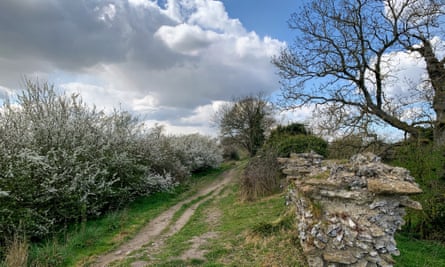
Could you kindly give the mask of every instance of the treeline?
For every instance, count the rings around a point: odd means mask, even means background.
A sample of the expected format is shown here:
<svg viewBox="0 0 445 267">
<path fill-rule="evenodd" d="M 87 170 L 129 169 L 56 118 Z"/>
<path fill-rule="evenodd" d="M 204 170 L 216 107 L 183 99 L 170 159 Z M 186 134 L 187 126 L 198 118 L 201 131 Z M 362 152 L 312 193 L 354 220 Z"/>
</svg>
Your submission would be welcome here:
<svg viewBox="0 0 445 267">
<path fill-rule="evenodd" d="M 161 127 L 147 128 L 136 118 L 127 112 L 118 110 L 109 114 L 86 105 L 79 95 L 61 93 L 48 84 L 34 82 L 27 80 L 26 89 L 9 102 L 4 103 L 0 111 L 0 248 L 15 235 L 33 239 L 40 239 L 61 229 L 72 222 L 84 222 L 89 218 L 120 207 L 139 196 L 170 188 L 193 172 L 217 166 L 222 161 L 221 150 L 214 139 L 196 134 L 176 137 L 163 134 Z"/>
</svg>

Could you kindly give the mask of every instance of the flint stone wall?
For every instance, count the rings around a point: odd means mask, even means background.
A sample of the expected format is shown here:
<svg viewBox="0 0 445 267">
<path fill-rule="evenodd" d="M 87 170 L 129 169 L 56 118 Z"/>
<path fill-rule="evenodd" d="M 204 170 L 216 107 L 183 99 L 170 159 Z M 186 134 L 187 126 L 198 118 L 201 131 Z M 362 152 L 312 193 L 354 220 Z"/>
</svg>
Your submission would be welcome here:
<svg viewBox="0 0 445 267">
<path fill-rule="evenodd" d="M 283 158 L 277 159 L 285 166 L 283 171 L 287 176 L 289 184 L 288 204 L 296 208 L 300 242 L 307 259 L 309 266 L 319 267 L 324 266 L 358 266 L 362 267 L 391 266 L 395 263 L 391 255 L 399 255 L 394 238 L 394 234 L 404 223 L 405 207 L 421 209 L 421 204 L 410 199 L 408 195 L 417 194 L 422 192 L 412 177 L 406 169 L 387 165 L 380 162 L 380 158 L 372 154 L 360 154 L 352 157 L 349 162 L 342 164 L 323 160 L 321 156 L 313 153 L 292 154 L 290 158 Z"/>
</svg>

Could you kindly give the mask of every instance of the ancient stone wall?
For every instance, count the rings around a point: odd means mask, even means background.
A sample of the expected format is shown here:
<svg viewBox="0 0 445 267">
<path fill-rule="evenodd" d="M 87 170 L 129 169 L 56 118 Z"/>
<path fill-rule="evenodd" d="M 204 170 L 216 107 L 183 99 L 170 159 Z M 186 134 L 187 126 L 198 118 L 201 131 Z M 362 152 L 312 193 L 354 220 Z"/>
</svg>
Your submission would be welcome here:
<svg viewBox="0 0 445 267">
<path fill-rule="evenodd" d="M 406 169 L 391 166 L 381 163 L 379 158 L 372 154 L 360 154 L 353 157 L 349 162 L 341 163 L 330 161 L 323 161 L 321 156 L 313 153 L 294 154 L 289 158 L 280 158 L 279 161 L 285 165 L 283 172 L 287 175 L 289 186 L 288 203 L 296 208 L 300 242 L 310 266 L 358 266 L 362 267 L 385 266 L 392 266 L 394 261 L 391 255 L 399 255 L 394 238 L 394 234 L 404 223 L 405 207 L 421 209 L 421 205 L 417 202 L 410 199 L 409 195 L 421 193 L 420 189 Z"/>
</svg>

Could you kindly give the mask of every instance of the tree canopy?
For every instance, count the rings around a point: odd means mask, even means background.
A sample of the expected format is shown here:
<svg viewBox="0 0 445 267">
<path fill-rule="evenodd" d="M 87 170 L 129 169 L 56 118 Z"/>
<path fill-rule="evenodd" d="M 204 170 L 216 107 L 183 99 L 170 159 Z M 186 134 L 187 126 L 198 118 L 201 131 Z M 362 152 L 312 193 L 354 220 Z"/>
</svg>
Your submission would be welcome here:
<svg viewBox="0 0 445 267">
<path fill-rule="evenodd" d="M 433 128 L 435 144 L 445 144 L 445 58 L 443 54 L 445 47 L 443 39 L 445 5 L 443 0 L 327 0 L 325 1 L 311 1 L 290 17 L 289 26 L 297 32 L 294 43 L 272 60 L 278 68 L 282 81 L 284 107 L 291 108 L 314 104 L 328 118 L 321 123 L 325 126 L 338 129 L 343 126 L 352 131 L 360 127 L 367 128 L 370 122 L 377 123 L 385 123 L 402 130 L 415 137 L 419 135 L 421 128 Z M 407 60 L 414 61 L 424 69 L 424 73 L 414 73 L 410 76 L 401 77 L 400 73 L 408 69 Z"/>
</svg>

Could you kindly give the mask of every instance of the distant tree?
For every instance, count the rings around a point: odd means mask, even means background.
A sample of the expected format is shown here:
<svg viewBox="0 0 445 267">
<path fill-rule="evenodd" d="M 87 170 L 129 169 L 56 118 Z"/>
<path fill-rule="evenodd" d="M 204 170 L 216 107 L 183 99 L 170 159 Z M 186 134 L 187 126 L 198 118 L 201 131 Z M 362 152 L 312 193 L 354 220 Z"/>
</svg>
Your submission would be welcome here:
<svg viewBox="0 0 445 267">
<path fill-rule="evenodd" d="M 419 137 L 421 128 L 432 127 L 435 145 L 445 145 L 445 59 L 441 53 L 444 49 L 444 22 L 445 2 L 441 0 L 339 0 L 313 1 L 303 7 L 300 12 L 293 14 L 289 21 L 290 28 L 297 31 L 295 42 L 272 61 L 279 69 L 283 84 L 283 93 L 286 107 L 291 108 L 312 105 L 321 106 L 328 116 L 325 124 L 331 127 L 366 127 L 375 122 L 383 122 L 408 133 L 414 137 Z M 414 84 L 397 78 L 395 74 L 404 67 L 393 58 L 398 55 L 417 57 L 425 63 L 425 80 Z M 388 91 L 389 85 L 404 93 L 398 95 Z"/>
<path fill-rule="evenodd" d="M 233 143 L 238 145 L 247 150 L 250 156 L 254 156 L 264 143 L 268 131 L 275 121 L 273 115 L 273 108 L 270 102 L 266 100 L 262 94 L 254 96 L 250 96 L 234 100 L 233 102 L 222 106 L 217 112 L 215 117 L 216 123 L 220 130 L 221 138 L 230 139 Z"/>
</svg>

